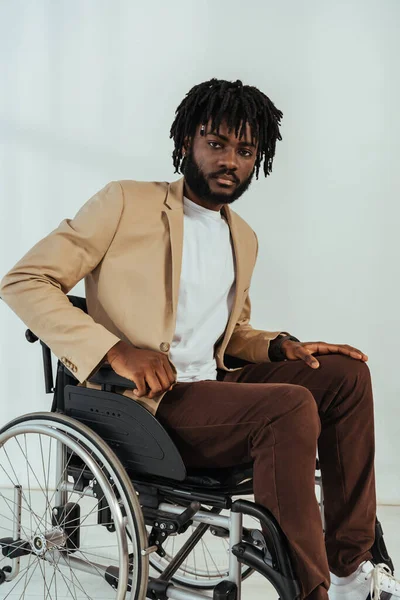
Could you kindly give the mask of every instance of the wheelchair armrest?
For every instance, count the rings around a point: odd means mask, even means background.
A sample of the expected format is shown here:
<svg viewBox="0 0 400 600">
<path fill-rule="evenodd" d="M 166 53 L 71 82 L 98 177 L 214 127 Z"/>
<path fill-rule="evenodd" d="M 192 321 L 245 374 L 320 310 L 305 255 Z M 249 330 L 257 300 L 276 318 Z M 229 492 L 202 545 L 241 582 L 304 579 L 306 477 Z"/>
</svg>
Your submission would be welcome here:
<svg viewBox="0 0 400 600">
<path fill-rule="evenodd" d="M 102 365 L 99 370 L 88 379 L 89 382 L 102 385 L 109 384 L 107 385 L 117 386 L 129 389 L 136 389 L 136 384 L 130 380 L 118 375 L 112 368 L 110 364 L 106 364 Z"/>
</svg>

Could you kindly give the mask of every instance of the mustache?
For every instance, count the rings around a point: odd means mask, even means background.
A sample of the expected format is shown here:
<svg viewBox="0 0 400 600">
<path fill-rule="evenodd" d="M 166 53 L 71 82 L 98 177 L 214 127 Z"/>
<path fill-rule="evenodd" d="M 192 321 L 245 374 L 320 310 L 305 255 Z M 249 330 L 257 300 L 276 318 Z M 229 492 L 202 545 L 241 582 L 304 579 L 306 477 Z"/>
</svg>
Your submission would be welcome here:
<svg viewBox="0 0 400 600">
<path fill-rule="evenodd" d="M 237 185 L 238 183 L 239 185 L 240 181 L 236 175 L 235 173 L 224 170 L 210 175 L 211 178 L 217 178 L 226 175 L 232 178 Z"/>
</svg>

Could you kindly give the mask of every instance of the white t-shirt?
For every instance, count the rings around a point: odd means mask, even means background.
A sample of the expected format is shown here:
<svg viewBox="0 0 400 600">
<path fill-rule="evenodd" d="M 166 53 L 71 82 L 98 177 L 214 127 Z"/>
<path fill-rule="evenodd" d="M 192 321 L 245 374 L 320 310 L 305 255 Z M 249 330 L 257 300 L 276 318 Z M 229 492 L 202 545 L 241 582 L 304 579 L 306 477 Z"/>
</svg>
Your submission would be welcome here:
<svg viewBox="0 0 400 600">
<path fill-rule="evenodd" d="M 184 197 L 184 231 L 182 265 L 177 313 L 176 327 L 170 350 L 170 358 L 177 370 L 177 382 L 199 381 L 208 379 L 217 380 L 217 368 L 214 356 L 214 344 L 224 332 L 233 303 L 235 291 L 235 279 L 234 256 L 231 242 L 229 226 L 220 212 L 205 208 Z"/>
</svg>

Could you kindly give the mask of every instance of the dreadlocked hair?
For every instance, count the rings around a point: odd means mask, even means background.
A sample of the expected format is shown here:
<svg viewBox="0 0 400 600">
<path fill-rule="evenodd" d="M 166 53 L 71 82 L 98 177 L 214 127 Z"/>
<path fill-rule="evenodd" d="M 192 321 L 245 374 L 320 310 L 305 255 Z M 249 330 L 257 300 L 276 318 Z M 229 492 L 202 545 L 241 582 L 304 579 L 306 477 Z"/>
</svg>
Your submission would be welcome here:
<svg viewBox="0 0 400 600">
<path fill-rule="evenodd" d="M 185 161 L 182 152 L 185 138 L 192 138 L 198 125 L 206 125 L 211 118 L 212 131 L 218 132 L 222 120 L 226 120 L 229 131 L 235 130 L 235 137 L 242 138 L 246 130 L 246 123 L 250 125 L 252 140 L 258 141 L 257 157 L 255 163 L 255 172 L 257 180 L 261 164 L 264 158 L 264 172 L 265 176 L 272 172 L 273 158 L 275 154 L 276 140 L 282 140 L 279 128 L 283 114 L 264 93 L 255 87 L 242 84 L 240 80 L 233 82 L 214 78 L 195 86 L 190 90 L 175 111 L 175 118 L 170 131 L 170 138 L 173 138 L 175 147 L 172 155 L 175 173 L 179 173 Z"/>
</svg>

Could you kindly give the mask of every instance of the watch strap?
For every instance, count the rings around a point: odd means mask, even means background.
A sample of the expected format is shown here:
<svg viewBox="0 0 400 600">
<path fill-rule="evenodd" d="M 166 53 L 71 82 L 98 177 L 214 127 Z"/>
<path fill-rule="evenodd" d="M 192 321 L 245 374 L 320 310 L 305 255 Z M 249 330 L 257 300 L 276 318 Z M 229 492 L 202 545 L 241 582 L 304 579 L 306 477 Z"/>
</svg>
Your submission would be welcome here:
<svg viewBox="0 0 400 600">
<path fill-rule="evenodd" d="M 271 362 L 275 362 L 282 361 L 286 360 L 286 356 L 282 349 L 282 343 L 286 340 L 297 342 L 301 341 L 297 338 L 289 334 L 285 335 L 280 334 L 275 340 L 273 340 L 274 344 L 270 345 L 269 352 L 269 357 Z"/>
</svg>

